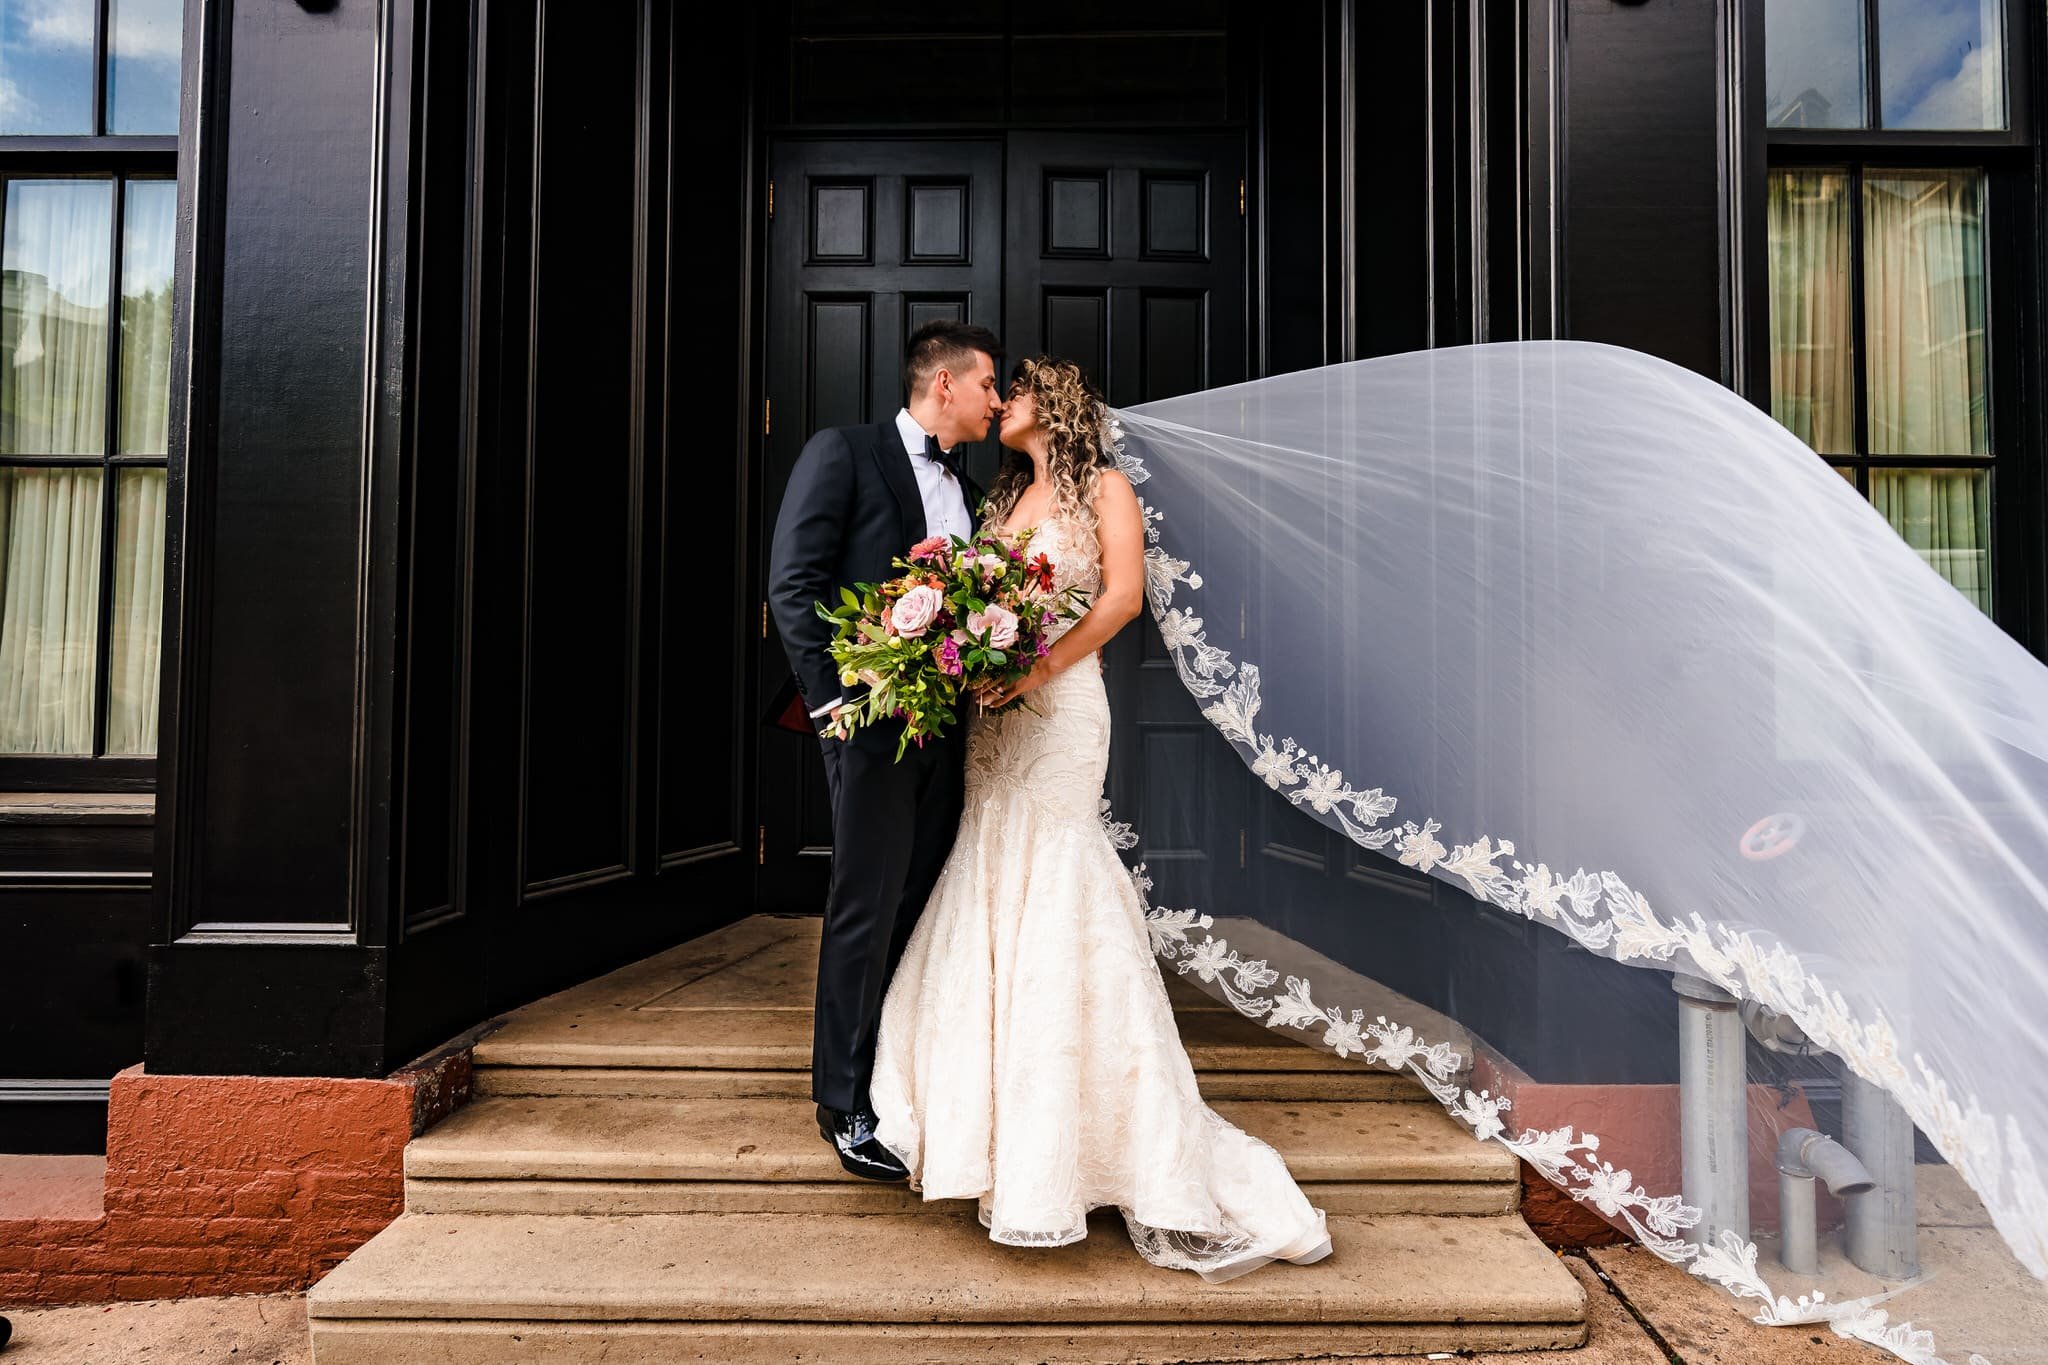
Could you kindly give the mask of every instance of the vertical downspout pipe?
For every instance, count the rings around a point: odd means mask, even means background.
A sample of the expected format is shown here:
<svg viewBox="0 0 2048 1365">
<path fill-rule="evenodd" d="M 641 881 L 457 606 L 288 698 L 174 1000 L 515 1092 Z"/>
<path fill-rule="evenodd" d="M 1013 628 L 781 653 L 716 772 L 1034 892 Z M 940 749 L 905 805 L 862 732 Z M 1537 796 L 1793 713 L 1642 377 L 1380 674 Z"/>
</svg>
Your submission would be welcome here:
<svg viewBox="0 0 2048 1365">
<path fill-rule="evenodd" d="M 1775 1157 L 1780 1179 L 1780 1262 L 1791 1272 L 1810 1275 L 1818 1273 L 1815 1178 L 1823 1180 L 1833 1194 L 1853 1201 L 1872 1190 L 1875 1183 L 1870 1173 L 1851 1152 L 1835 1140 L 1810 1128 L 1793 1128 L 1780 1135 Z"/>
<path fill-rule="evenodd" d="M 1843 1068 L 1843 1141 L 1875 1178 L 1876 1188 L 1847 1200 L 1845 1244 L 1850 1260 L 1860 1268 L 1885 1280 L 1907 1280 L 1918 1276 L 1913 1123 L 1896 1101 L 1882 1089 Z"/>
<path fill-rule="evenodd" d="M 1724 1231 L 1734 1231 L 1744 1244 L 1750 1240 L 1746 1082 L 1746 1029 L 1738 1013 L 1736 998 L 1710 983 L 1685 973 L 1674 973 L 1672 985 L 1679 998 L 1681 1087 L 1682 1188 L 1684 1201 L 1701 1211 L 1700 1222 L 1689 1231 L 1688 1240 L 1701 1245 L 1714 1243 Z"/>
</svg>

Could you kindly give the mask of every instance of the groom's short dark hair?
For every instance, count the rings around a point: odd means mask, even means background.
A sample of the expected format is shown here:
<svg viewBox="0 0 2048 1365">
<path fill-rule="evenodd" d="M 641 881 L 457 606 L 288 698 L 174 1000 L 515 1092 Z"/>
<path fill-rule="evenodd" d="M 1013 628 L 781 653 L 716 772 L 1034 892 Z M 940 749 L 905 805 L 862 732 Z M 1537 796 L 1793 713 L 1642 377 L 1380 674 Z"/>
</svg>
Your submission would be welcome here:
<svg viewBox="0 0 2048 1365">
<path fill-rule="evenodd" d="M 1001 343 L 990 330 L 978 325 L 947 319 L 939 319 L 924 324 L 913 332 L 907 344 L 903 376 L 907 394 L 913 398 L 926 388 L 937 371 L 943 368 L 958 373 L 971 367 L 973 352 L 985 352 L 994 360 L 1002 356 Z"/>
</svg>

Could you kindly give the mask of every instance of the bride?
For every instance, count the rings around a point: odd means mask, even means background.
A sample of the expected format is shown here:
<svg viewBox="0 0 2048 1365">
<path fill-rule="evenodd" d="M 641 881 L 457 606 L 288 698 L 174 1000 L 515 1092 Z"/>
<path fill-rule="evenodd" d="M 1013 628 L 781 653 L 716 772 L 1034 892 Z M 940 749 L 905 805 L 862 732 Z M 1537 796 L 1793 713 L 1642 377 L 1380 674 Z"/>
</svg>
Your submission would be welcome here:
<svg viewBox="0 0 2048 1365">
<path fill-rule="evenodd" d="M 974 1198 L 992 1239 L 1013 1246 L 1062 1246 L 1082 1239 L 1091 1208 L 1118 1206 L 1140 1253 L 1150 1262 L 1223 1281 L 1276 1259 L 1308 1264 L 1331 1252 L 1323 1212 L 1310 1205 L 1273 1149 L 1225 1121 L 1203 1103 L 1151 950 L 1142 904 L 1099 818 L 1111 726 L 1098 651 L 1138 614 L 1144 599 L 1144 527 L 1138 499 L 1108 446 L 1107 411 L 1073 363 L 1046 357 L 1023 361 L 1007 396 L 999 434 L 1010 455 L 984 507 L 985 520 L 1007 538 L 1032 530 L 1031 549 L 1052 559 L 1058 586 L 1078 588 L 1091 604 L 1020 683 L 976 698 L 987 709 L 968 724 L 964 811 L 956 840 L 885 995 L 871 1092 L 879 1141 L 899 1157 L 926 1200 Z"/>
</svg>

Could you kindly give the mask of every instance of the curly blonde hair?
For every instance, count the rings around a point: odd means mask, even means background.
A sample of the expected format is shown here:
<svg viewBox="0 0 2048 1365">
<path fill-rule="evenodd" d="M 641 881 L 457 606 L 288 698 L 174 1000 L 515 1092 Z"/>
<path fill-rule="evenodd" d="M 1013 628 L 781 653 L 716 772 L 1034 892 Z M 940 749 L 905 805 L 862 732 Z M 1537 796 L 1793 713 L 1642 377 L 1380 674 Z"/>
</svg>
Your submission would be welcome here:
<svg viewBox="0 0 2048 1365">
<path fill-rule="evenodd" d="M 1012 378 L 1012 392 L 1027 392 L 1034 398 L 1036 423 L 1050 436 L 1047 470 L 1054 492 L 1047 516 L 1064 516 L 1092 544 L 1099 524 L 1094 502 L 1102 473 L 1116 467 L 1109 437 L 1109 411 L 1098 391 L 1074 362 L 1043 355 L 1020 360 Z M 984 523 L 1003 522 L 1034 478 L 1030 456 L 1008 450 L 982 508 Z"/>
</svg>

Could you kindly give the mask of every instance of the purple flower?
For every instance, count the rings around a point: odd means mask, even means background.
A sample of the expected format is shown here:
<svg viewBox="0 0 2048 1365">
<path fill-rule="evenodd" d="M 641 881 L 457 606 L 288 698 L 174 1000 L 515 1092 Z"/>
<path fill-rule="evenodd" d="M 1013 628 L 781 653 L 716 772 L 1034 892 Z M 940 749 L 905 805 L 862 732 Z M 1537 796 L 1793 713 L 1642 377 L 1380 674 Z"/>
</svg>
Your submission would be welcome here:
<svg viewBox="0 0 2048 1365">
<path fill-rule="evenodd" d="M 936 652 L 937 663 L 942 673 L 957 677 L 962 672 L 957 645 L 953 639 L 947 638 L 941 642 Z"/>
</svg>

